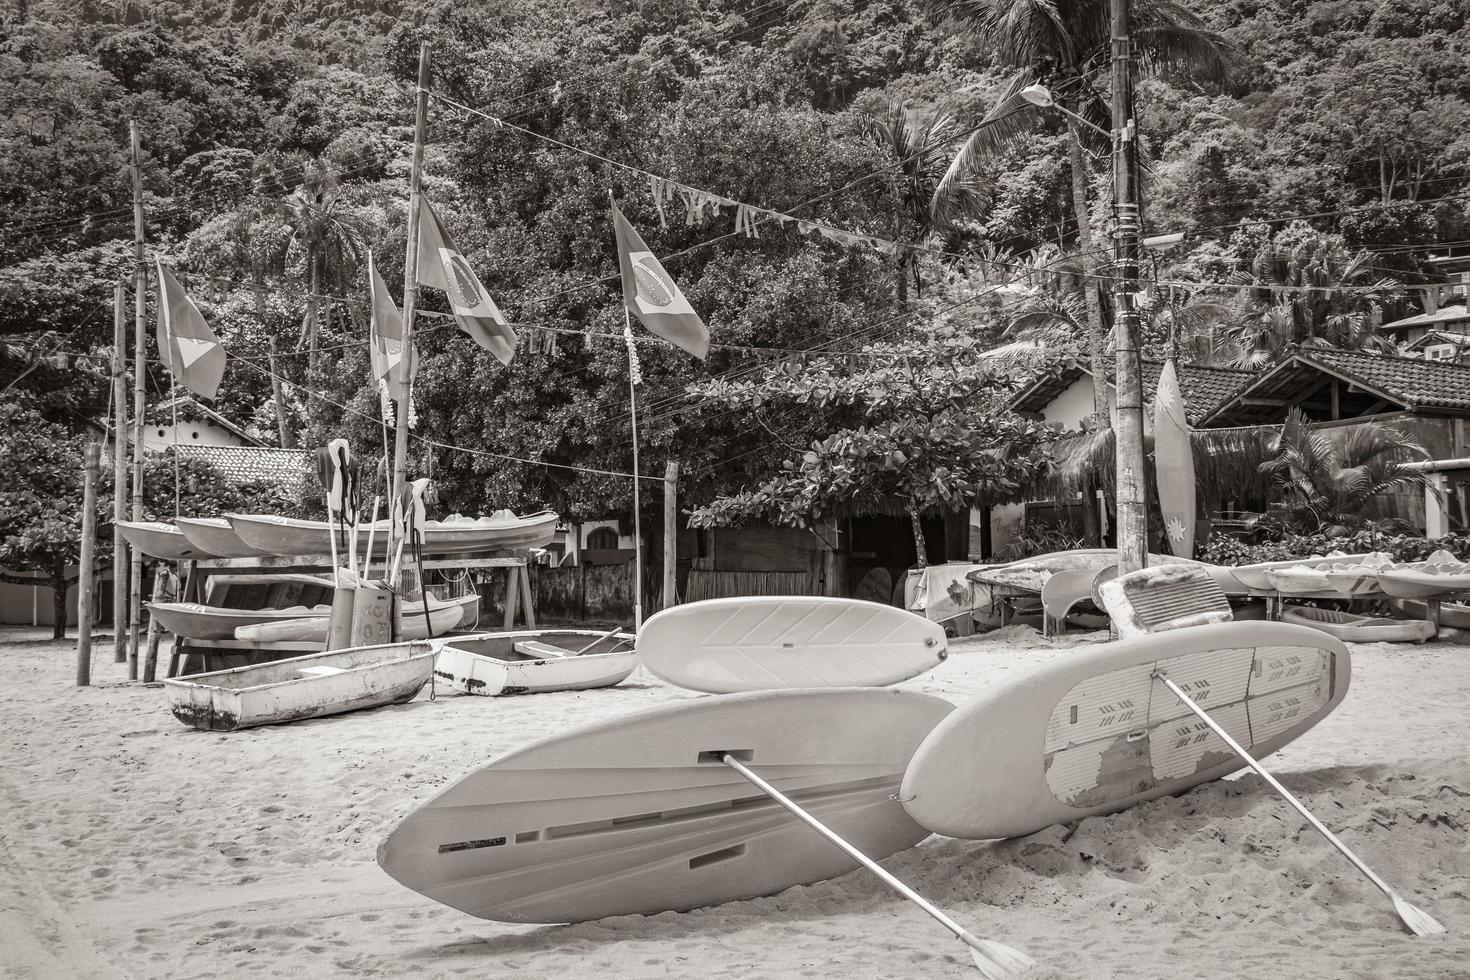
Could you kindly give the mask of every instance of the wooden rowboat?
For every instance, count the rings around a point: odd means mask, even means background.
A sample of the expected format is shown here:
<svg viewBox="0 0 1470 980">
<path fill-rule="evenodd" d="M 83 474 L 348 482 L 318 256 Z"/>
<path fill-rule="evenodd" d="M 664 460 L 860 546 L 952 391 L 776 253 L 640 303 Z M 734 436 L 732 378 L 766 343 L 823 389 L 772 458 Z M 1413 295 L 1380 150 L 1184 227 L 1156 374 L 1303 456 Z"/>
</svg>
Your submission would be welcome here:
<svg viewBox="0 0 1470 980">
<path fill-rule="evenodd" d="M 533 630 L 529 631 L 458 636 L 436 642 L 438 654 L 434 675 L 460 693 L 490 696 L 590 689 L 614 686 L 628 677 L 639 664 L 633 633 L 606 634 L 587 630 Z"/>
<path fill-rule="evenodd" d="M 472 518 L 454 515 L 440 521 L 426 521 L 423 530 L 423 548 L 426 553 L 445 554 L 542 548 L 553 538 L 558 517 L 554 512 L 546 511 L 520 517 L 508 511 L 501 511 L 488 517 Z M 283 556 L 323 555 L 331 553 L 331 537 L 337 528 L 327 522 L 268 515 L 226 514 L 226 518 L 234 531 L 247 546 L 268 554 Z M 371 533 L 375 558 L 385 557 L 389 533 L 387 520 L 373 525 L 361 523 L 356 529 L 358 554 L 365 554 Z M 347 550 L 339 541 L 339 551 Z"/>
<path fill-rule="evenodd" d="M 202 730 L 223 731 L 290 722 L 409 701 L 431 678 L 435 653 L 428 643 L 414 642 L 344 649 L 163 681 L 173 714 L 183 723 Z"/>
<path fill-rule="evenodd" d="M 174 524 L 194 547 L 202 549 L 212 555 L 223 558 L 248 557 L 259 557 L 268 553 L 249 547 L 241 540 L 224 518 L 183 518 L 174 519 Z"/>
<path fill-rule="evenodd" d="M 168 523 L 157 521 L 116 521 L 116 526 L 131 546 L 146 555 L 165 560 L 187 560 L 213 558 L 217 556 L 188 540 L 180 529 Z"/>
</svg>

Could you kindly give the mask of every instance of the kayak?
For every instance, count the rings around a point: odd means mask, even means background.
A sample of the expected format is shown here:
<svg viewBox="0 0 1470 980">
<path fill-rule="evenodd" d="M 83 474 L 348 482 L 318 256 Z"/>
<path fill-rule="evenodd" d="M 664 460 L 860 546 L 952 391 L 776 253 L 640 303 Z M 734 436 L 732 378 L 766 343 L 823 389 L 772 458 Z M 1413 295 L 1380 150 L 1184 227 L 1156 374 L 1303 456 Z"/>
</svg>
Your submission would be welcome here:
<svg viewBox="0 0 1470 980">
<path fill-rule="evenodd" d="M 487 517 L 470 518 L 455 514 L 443 520 L 426 521 L 422 532 L 424 553 L 443 554 L 515 550 L 544 547 L 554 536 L 558 517 L 554 512 L 544 511 L 521 517 L 506 510 Z M 269 515 L 226 514 L 229 524 L 247 546 L 267 554 L 282 556 L 325 555 L 332 553 L 332 534 L 338 534 L 337 551 L 347 553 L 345 532 L 328 522 Z M 373 525 L 363 522 L 356 529 L 358 555 L 364 554 L 372 536 L 374 557 L 380 559 L 386 557 L 389 521 L 380 521 Z"/>
</svg>

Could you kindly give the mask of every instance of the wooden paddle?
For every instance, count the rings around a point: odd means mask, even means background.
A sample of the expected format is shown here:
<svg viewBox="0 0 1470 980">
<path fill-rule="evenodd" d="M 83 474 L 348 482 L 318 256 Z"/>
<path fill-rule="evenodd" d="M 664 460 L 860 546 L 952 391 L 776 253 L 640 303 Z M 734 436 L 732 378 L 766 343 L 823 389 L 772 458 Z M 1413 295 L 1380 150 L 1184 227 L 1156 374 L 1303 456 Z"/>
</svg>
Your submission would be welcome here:
<svg viewBox="0 0 1470 980">
<path fill-rule="evenodd" d="M 611 638 L 623 630 L 623 626 L 619 625 L 599 636 L 581 649 L 576 651 L 570 655 L 579 656 L 590 650 L 599 643 Z M 621 643 L 614 646 L 615 650 Z"/>
<path fill-rule="evenodd" d="M 387 456 L 379 459 L 375 481 L 375 491 L 373 499 L 372 514 L 361 579 L 365 584 L 372 561 L 372 553 L 382 491 L 386 483 L 387 463 Z M 385 568 L 387 564 L 385 547 Z"/>
<path fill-rule="evenodd" d="M 1428 914 L 1405 900 L 1347 847 L 1253 757 L 1161 670 L 1155 670 L 1152 676 L 1163 683 L 1192 712 L 1202 721 L 1242 760 L 1259 775 L 1363 874 L 1391 900 L 1398 915 L 1411 932 L 1417 937 L 1445 933 L 1444 927 Z"/>
<path fill-rule="evenodd" d="M 938 921 L 969 947 L 971 955 L 982 976 L 991 980 L 1023 975 L 1036 965 L 1034 960 L 1019 951 L 1000 943 L 978 939 L 944 913 L 819 821 L 728 753 L 720 753 L 722 761 L 790 812 Z"/>
</svg>

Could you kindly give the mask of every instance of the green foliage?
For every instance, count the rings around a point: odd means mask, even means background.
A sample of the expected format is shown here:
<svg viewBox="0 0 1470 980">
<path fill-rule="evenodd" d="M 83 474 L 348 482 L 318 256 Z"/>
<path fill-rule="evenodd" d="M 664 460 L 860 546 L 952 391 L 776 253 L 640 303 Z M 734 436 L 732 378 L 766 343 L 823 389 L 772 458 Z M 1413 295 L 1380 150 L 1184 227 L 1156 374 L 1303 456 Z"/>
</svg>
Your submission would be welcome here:
<svg viewBox="0 0 1470 980">
<path fill-rule="evenodd" d="M 1400 562 L 1422 561 L 1437 550 L 1447 550 L 1461 560 L 1470 560 L 1470 534 L 1453 534 L 1434 539 L 1373 528 L 1366 528 L 1355 532 L 1337 535 L 1323 533 L 1286 535 L 1278 540 L 1249 544 L 1232 537 L 1216 535 L 1201 551 L 1199 560 L 1220 565 L 1241 565 L 1324 556 L 1336 552 L 1347 554 L 1384 552 Z"/>
</svg>

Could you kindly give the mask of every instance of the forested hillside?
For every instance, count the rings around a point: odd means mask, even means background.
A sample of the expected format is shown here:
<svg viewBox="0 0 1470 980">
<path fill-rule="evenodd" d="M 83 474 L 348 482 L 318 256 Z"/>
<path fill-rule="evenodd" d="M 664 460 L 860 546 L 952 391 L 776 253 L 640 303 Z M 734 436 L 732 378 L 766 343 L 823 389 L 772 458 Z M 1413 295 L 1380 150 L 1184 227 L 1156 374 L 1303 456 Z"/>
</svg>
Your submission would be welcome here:
<svg viewBox="0 0 1470 980">
<path fill-rule="evenodd" d="M 910 0 L 692 0 L 649 4 L 498 0 L 494 2 L 10 2 L 0 33 L 0 320 L 8 385 L 38 353 L 78 355 L 29 373 L 17 387 L 68 425 L 104 411 L 113 282 L 130 274 L 132 223 L 127 120 L 141 130 L 148 247 L 175 265 L 232 355 L 217 408 L 275 442 L 279 423 L 305 446 L 346 430 L 369 455 L 378 444 L 376 391 L 367 383 L 366 253 L 401 300 L 414 80 L 420 41 L 430 42 L 435 72 L 424 190 L 522 339 L 516 361 L 506 369 L 442 319 L 424 316 L 416 433 L 457 449 L 415 446 L 416 466 L 440 482 L 447 508 L 552 506 L 575 518 L 627 510 L 629 482 L 592 471 L 628 470 L 627 366 L 608 198 L 611 191 L 708 323 L 714 345 L 706 365 L 659 344 L 640 343 L 645 472 L 677 457 L 696 503 L 770 476 L 781 460 L 862 414 L 851 402 L 735 414 L 704 385 L 794 369 L 807 354 L 888 342 L 996 344 L 1013 335 L 1015 305 L 995 290 L 1007 268 L 1074 251 L 1077 238 L 1066 116 L 1055 112 L 989 157 L 939 214 L 930 200 L 955 146 L 993 107 L 1012 71 L 972 22 Z M 1222 77 L 1187 82 L 1172 63 L 1145 64 L 1138 92 L 1148 234 L 1187 232 L 1184 243 L 1158 256 L 1158 274 L 1176 286 L 1170 302 L 1238 306 L 1219 329 L 1237 346 L 1201 354 L 1258 363 L 1281 349 L 1243 316 L 1241 282 L 1287 276 L 1309 251 L 1329 278 L 1365 249 L 1369 276 L 1389 280 L 1368 310 L 1358 297 L 1345 312 L 1378 319 L 1419 310 L 1405 286 L 1427 282 L 1425 257 L 1470 246 L 1470 33 L 1465 5 L 1442 0 L 1238 0 L 1197 6 L 1228 51 Z M 662 221 L 646 177 L 615 164 L 901 246 L 884 251 L 773 223 L 736 235 L 735 213 L 666 202 Z M 1108 158 L 1088 151 L 1094 238 L 1106 231 Z M 1083 64 L 1072 94 L 1105 95 L 1106 65 Z M 267 368 L 272 344 L 289 387 L 283 405 L 273 401 Z M 1049 353 L 1082 352 L 1086 330 L 1056 336 Z M 153 393 L 168 389 L 162 369 L 149 373 Z M 425 290 L 424 307 L 444 311 L 441 295 Z M 450 106 L 475 108 L 535 135 Z"/>
</svg>

